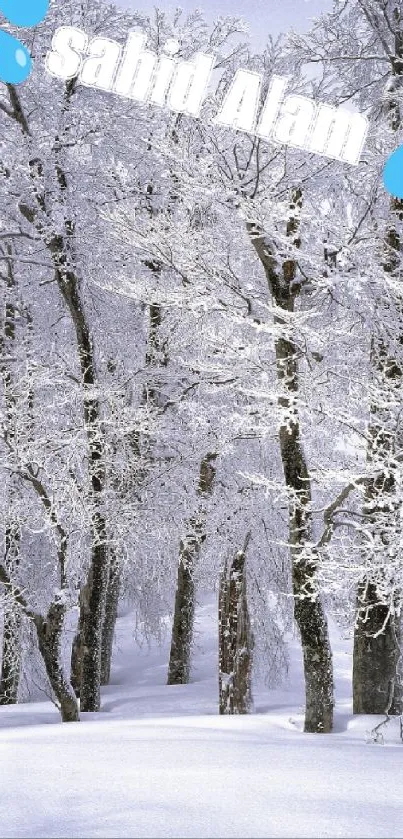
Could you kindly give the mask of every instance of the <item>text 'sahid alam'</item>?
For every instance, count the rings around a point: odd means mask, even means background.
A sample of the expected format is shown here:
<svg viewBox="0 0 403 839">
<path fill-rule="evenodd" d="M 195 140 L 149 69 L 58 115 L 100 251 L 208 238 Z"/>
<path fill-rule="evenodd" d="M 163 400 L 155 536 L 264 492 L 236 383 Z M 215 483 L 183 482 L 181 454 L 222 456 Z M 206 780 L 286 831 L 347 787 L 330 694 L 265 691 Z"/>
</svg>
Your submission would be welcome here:
<svg viewBox="0 0 403 839">
<path fill-rule="evenodd" d="M 147 35 L 140 30 L 130 32 L 124 47 L 116 41 L 101 37 L 89 39 L 85 32 L 74 27 L 66 26 L 57 30 L 52 41 L 52 50 L 47 54 L 46 67 L 51 75 L 66 80 L 76 77 L 82 85 L 112 93 L 141 102 L 168 108 L 173 111 L 197 118 L 207 95 L 216 59 L 214 54 L 197 53 L 190 61 L 175 58 L 180 48 L 179 43 L 172 39 L 168 41 L 160 55 L 146 48 Z M 362 114 L 324 104 L 318 104 L 306 96 L 285 93 L 290 82 L 287 77 L 273 76 L 265 102 L 261 107 L 262 75 L 240 68 L 235 74 L 214 121 L 218 125 L 249 133 L 262 139 L 288 145 L 354 165 L 358 164 L 369 129 L 368 120 Z"/>
</svg>

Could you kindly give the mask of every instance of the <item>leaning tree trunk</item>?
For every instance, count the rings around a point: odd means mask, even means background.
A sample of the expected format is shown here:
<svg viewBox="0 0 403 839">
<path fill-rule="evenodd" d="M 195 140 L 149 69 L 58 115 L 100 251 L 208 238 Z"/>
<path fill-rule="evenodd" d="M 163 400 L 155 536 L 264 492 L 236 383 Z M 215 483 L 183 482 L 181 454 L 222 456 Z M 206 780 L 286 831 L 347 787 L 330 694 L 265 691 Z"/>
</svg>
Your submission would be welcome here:
<svg viewBox="0 0 403 839">
<path fill-rule="evenodd" d="M 248 610 L 246 580 L 246 553 L 250 535 L 248 533 L 243 550 L 238 552 L 231 561 L 226 563 L 220 578 L 219 593 L 219 708 L 220 714 L 248 714 L 252 707 L 252 674 L 253 640 Z"/>
<path fill-rule="evenodd" d="M 202 503 L 197 515 L 192 518 L 189 523 L 189 530 L 185 538 L 181 539 L 173 623 L 168 674 L 168 685 L 189 683 L 195 610 L 195 587 L 194 574 L 202 545 L 205 538 L 205 511 Z M 214 463 L 218 455 L 214 453 L 208 453 L 201 463 L 198 490 L 198 495 L 205 499 L 213 492 L 216 471 Z"/>
<path fill-rule="evenodd" d="M 102 638 L 101 673 L 101 685 L 109 685 L 111 668 L 113 644 L 117 617 L 121 583 L 121 567 L 117 556 L 111 551 L 111 556 L 107 594 L 103 627 Z"/>
<path fill-rule="evenodd" d="M 277 377 L 280 391 L 279 405 L 283 418 L 279 433 L 280 450 L 286 486 L 289 499 L 289 526 L 295 618 L 300 633 L 303 653 L 306 701 L 305 732 L 325 733 L 332 730 L 333 720 L 333 681 L 332 658 L 326 617 L 316 580 L 316 566 L 317 558 L 312 552 L 311 482 L 302 444 L 298 409 L 299 379 L 297 342 L 290 333 L 290 315 L 295 309 L 295 302 L 300 291 L 300 285 L 297 281 L 297 267 L 295 259 L 286 259 L 280 268 L 281 254 L 260 226 L 252 222 L 247 222 L 247 229 L 256 252 L 264 268 L 270 292 L 277 307 L 287 313 L 287 317 L 283 319 L 280 313 L 275 317 L 278 337 L 275 342 Z M 302 206 L 302 192 L 298 188 L 294 193 L 286 232 L 295 248 L 300 248 L 299 229 L 299 216 Z"/>
<path fill-rule="evenodd" d="M 0 582 L 4 587 L 7 595 L 15 600 L 24 614 L 35 626 L 39 650 L 42 657 L 50 684 L 59 706 L 63 722 L 79 721 L 79 715 L 77 699 L 71 686 L 65 676 L 61 656 L 61 642 L 67 605 L 63 602 L 64 592 L 51 604 L 45 617 L 32 610 L 26 601 L 24 593 L 18 586 L 14 584 L 5 566 L 0 563 Z M 62 539 L 58 553 L 58 558 L 62 560 L 61 573 L 62 588 L 65 582 L 65 562 L 67 545 L 65 533 L 62 526 L 56 524 L 56 518 L 48 495 L 41 491 L 42 486 L 35 476 L 32 485 L 39 489 L 40 498 L 51 517 L 52 523 L 58 527 Z"/>
<path fill-rule="evenodd" d="M 357 714 L 380 714 L 399 715 L 403 713 L 403 696 L 401 646 L 402 637 L 401 622 L 402 594 L 397 584 L 392 603 L 386 604 L 382 598 L 375 578 L 369 569 L 358 588 L 353 661 L 353 712 Z M 402 335 L 397 335 L 396 352 L 392 352 L 388 346 L 389 339 L 380 333 L 372 336 L 371 361 L 375 380 L 379 382 L 379 404 L 372 403 L 367 460 L 378 474 L 368 481 L 364 514 L 368 526 L 381 537 L 386 556 L 391 539 L 388 529 L 394 527 L 393 518 L 398 521 L 397 528 L 400 532 L 400 501 L 394 497 L 396 490 L 395 463 L 399 464 L 403 440 L 399 408 L 397 417 L 393 407 L 397 400 L 401 403 L 403 376 L 403 362 L 400 351 L 403 343 Z M 401 281 L 403 201 L 392 197 L 390 205 L 390 220 L 385 242 L 384 273 Z M 400 88 L 403 71 L 403 32 L 400 8 L 397 3 L 391 17 L 395 27 L 395 47 L 392 65 L 393 90 Z M 382 298 L 377 301 L 378 323 L 390 323 L 390 306 L 395 305 L 396 322 L 403 328 L 403 306 L 400 298 L 395 294 L 393 302 L 389 300 L 387 312 Z M 397 135 L 402 125 L 400 101 L 391 99 L 389 94 L 386 105 L 391 126 Z"/>
<path fill-rule="evenodd" d="M 64 673 L 61 661 L 61 640 L 66 609 L 65 604 L 53 603 L 49 608 L 46 619 L 36 615 L 35 622 L 39 649 L 43 659 L 50 684 L 53 692 L 58 702 L 63 722 L 79 721 L 79 713 L 77 700 L 73 690 Z"/>
</svg>

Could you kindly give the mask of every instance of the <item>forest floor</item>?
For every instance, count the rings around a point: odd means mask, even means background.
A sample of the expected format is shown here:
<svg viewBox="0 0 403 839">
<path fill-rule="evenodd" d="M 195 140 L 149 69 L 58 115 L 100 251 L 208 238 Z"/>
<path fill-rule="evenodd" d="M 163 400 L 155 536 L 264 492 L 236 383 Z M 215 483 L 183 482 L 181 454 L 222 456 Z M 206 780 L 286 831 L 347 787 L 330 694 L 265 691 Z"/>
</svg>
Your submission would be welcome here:
<svg viewBox="0 0 403 839">
<path fill-rule="evenodd" d="M 217 651 L 215 603 L 208 597 L 198 609 L 195 661 L 191 685 L 166 687 L 168 644 L 141 649 L 133 642 L 133 615 L 119 617 L 112 683 L 103 690 L 102 711 L 98 714 L 83 714 L 81 723 L 60 725 L 57 711 L 49 701 L 28 702 L 9 708 L 0 708 L 0 837 L 190 837 L 299 837 L 403 837 L 403 752 L 397 721 L 393 721 L 384 729 L 384 745 L 376 744 L 366 735 L 383 718 L 351 716 L 351 643 L 341 639 L 339 631 L 332 629 L 336 677 L 336 709 L 335 732 L 329 735 L 309 735 L 302 732 L 304 699 L 301 662 L 297 644 L 293 645 L 290 684 L 281 690 L 255 689 L 255 713 L 247 717 L 220 717 L 217 713 Z"/>
</svg>

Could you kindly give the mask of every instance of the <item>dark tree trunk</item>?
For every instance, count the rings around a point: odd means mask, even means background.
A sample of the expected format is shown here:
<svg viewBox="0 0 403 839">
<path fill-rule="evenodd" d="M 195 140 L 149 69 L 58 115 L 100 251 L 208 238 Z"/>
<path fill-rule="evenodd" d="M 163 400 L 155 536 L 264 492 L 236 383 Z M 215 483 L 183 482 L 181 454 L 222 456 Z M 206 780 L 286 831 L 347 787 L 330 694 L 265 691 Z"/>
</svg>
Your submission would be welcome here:
<svg viewBox="0 0 403 839">
<path fill-rule="evenodd" d="M 193 576 L 194 566 L 199 547 L 196 534 L 194 532 L 187 537 L 186 542 L 180 541 L 180 559 L 178 567 L 178 571 L 170 654 L 167 685 L 182 684 L 188 684 L 190 676 L 191 656 L 195 610 L 195 588 Z"/>
<path fill-rule="evenodd" d="M 402 634 L 401 629 L 401 592 L 397 586 L 391 603 L 386 603 L 379 590 L 379 570 L 372 576 L 370 568 L 373 558 L 375 570 L 379 565 L 379 557 L 370 557 L 369 570 L 358 587 L 357 596 L 353 659 L 353 713 L 400 715 L 403 711 L 403 695 L 401 649 Z M 392 469 L 384 473 L 380 471 L 376 478 L 369 479 L 366 489 L 366 502 L 363 512 L 366 519 L 366 527 L 380 539 L 386 553 L 388 545 L 396 539 L 396 525 L 400 531 L 400 501 L 395 496 L 395 477 Z M 376 470 L 393 461 L 396 444 L 395 436 L 384 432 L 383 422 L 393 421 L 387 408 L 379 412 L 374 404 L 371 409 L 372 422 L 369 431 L 368 460 Z M 381 377 L 387 379 L 388 373 L 378 356 L 377 370 Z M 394 370 L 393 376 L 397 375 L 396 362 L 389 369 L 389 373 Z M 385 406 L 388 402 L 384 394 L 382 401 Z M 372 358 L 374 362 L 374 344 Z"/>
<path fill-rule="evenodd" d="M 357 623 L 354 640 L 353 675 L 353 714 L 380 714 L 399 715 L 403 713 L 402 690 L 402 675 L 400 663 L 400 650 L 402 638 L 400 618 L 390 618 L 388 606 L 380 604 L 375 585 L 361 583 L 358 594 L 358 606 L 362 616 Z M 368 616 L 364 620 L 364 612 Z"/>
<path fill-rule="evenodd" d="M 305 731 L 318 733 L 331 731 L 333 722 L 333 682 L 332 661 L 326 616 L 315 581 L 316 561 L 304 552 L 312 542 L 311 491 L 309 475 L 300 437 L 299 422 L 297 416 L 288 426 L 280 428 L 280 447 L 286 485 L 290 492 L 289 511 L 289 525 L 294 601 L 294 615 L 300 633 L 303 653 L 306 698 Z M 283 339 L 278 339 L 276 349 L 279 377 L 287 383 L 287 387 L 294 385 L 294 396 L 297 388 L 296 347 Z M 283 407 L 290 407 L 289 395 L 280 398 Z"/>
<path fill-rule="evenodd" d="M 89 595 L 84 612 L 82 639 L 82 680 L 80 692 L 80 706 L 82 711 L 100 711 L 100 694 L 102 639 L 102 632 L 107 580 L 107 552 L 104 546 L 99 545 L 93 550 L 91 572 L 88 578 L 88 591 Z"/>
<path fill-rule="evenodd" d="M 248 714 L 252 707 L 252 675 L 253 641 L 248 608 L 246 582 L 246 552 L 250 536 L 248 533 L 243 550 L 237 553 L 231 562 L 227 562 L 220 578 L 219 593 L 219 708 L 220 714 Z"/>
<path fill-rule="evenodd" d="M 80 697 L 80 707 L 82 711 L 100 711 L 101 660 L 102 656 L 102 635 L 105 610 L 106 591 L 108 576 L 108 554 L 105 545 L 95 545 L 92 552 L 92 563 L 88 573 L 86 582 L 82 587 L 80 594 L 80 604 L 79 627 L 78 631 L 73 642 L 71 668 L 71 679 L 76 695 Z"/>
<path fill-rule="evenodd" d="M 73 690 L 65 676 L 62 665 L 60 648 L 66 608 L 63 604 L 53 603 L 49 609 L 45 620 L 37 615 L 35 621 L 39 649 L 43 659 L 50 684 L 59 706 L 63 722 L 79 721 L 78 703 Z"/>
<path fill-rule="evenodd" d="M 305 732 L 325 733 L 332 730 L 333 718 L 333 681 L 332 660 L 326 616 L 316 581 L 316 558 L 312 553 L 311 482 L 302 444 L 298 408 L 299 382 L 297 343 L 290 334 L 289 318 L 283 319 L 280 314 L 274 318 L 280 336 L 275 341 L 278 385 L 280 390 L 279 405 L 285 418 L 279 432 L 280 449 L 285 481 L 289 497 L 289 526 L 295 618 L 300 633 L 303 653 L 306 701 Z M 264 268 L 270 292 L 277 306 L 288 314 L 293 312 L 301 286 L 297 281 L 297 266 L 294 259 L 286 259 L 280 268 L 280 255 L 269 242 L 268 237 L 260 227 L 251 222 L 246 225 L 253 245 Z M 298 189 L 294 192 L 287 229 L 287 234 L 296 248 L 300 248 L 299 229 L 299 213 L 302 207 L 302 192 Z M 286 335 L 280 335 L 283 328 Z"/>
<path fill-rule="evenodd" d="M 86 584 L 83 584 L 80 590 L 79 605 L 78 626 L 73 640 L 71 658 L 71 669 L 70 680 L 77 697 L 80 697 L 82 678 L 82 666 L 83 660 L 82 649 L 83 627 L 85 603 L 85 598 L 88 596 L 87 591 Z"/>
<path fill-rule="evenodd" d="M 110 566 L 105 612 L 103 625 L 102 640 L 101 673 L 101 685 L 109 685 L 111 668 L 113 645 L 118 608 L 121 584 L 121 569 L 119 561 L 116 555 L 112 554 Z"/>
<path fill-rule="evenodd" d="M 304 583 L 300 580 L 296 582 L 294 573 L 295 617 L 300 632 L 303 654 L 305 684 L 306 706 L 304 731 L 314 733 L 328 733 L 332 731 L 333 723 L 333 677 L 332 658 L 326 617 L 319 596 L 315 591 L 313 600 L 298 599 L 298 593 L 305 587 L 309 590 L 308 578 L 311 572 L 306 567 L 303 573 Z M 314 570 L 312 569 L 312 581 Z M 314 584 L 310 587 L 314 590 Z"/>
<path fill-rule="evenodd" d="M 88 394 L 96 387 L 96 376 L 93 347 L 89 329 L 86 322 L 79 294 L 77 277 L 69 271 L 59 268 L 57 272 L 60 289 L 69 308 L 76 331 L 83 382 L 84 417 L 89 447 L 89 466 L 93 512 L 91 525 L 92 535 L 91 563 L 81 600 L 82 610 L 80 617 L 81 638 L 74 645 L 76 651 L 80 650 L 81 662 L 77 662 L 74 669 L 74 684 L 76 673 L 81 672 L 80 694 L 82 711 L 98 711 L 100 707 L 100 692 L 102 629 L 108 577 L 108 558 L 106 524 L 102 508 L 102 500 L 105 487 L 104 447 L 100 423 L 100 411 L 97 399 Z M 64 257 L 57 249 L 55 258 L 64 261 Z"/>
<path fill-rule="evenodd" d="M 82 627 L 79 626 L 73 640 L 71 656 L 71 667 L 70 678 L 71 684 L 77 697 L 80 698 L 80 693 L 82 678 L 82 655 L 81 642 L 82 636 L 81 631 Z M 81 610 L 80 608 L 79 621 L 79 625 L 81 621 Z"/>
<path fill-rule="evenodd" d="M 195 592 L 194 573 L 204 539 L 205 513 L 202 503 L 197 515 L 189 521 L 189 531 L 185 539 L 181 539 L 173 623 L 168 674 L 168 685 L 189 683 L 195 609 Z M 213 492 L 216 470 L 214 464 L 218 455 L 214 453 L 208 453 L 201 463 L 198 490 L 198 494 L 204 500 Z"/>
<path fill-rule="evenodd" d="M 80 297 L 78 281 L 75 275 L 64 267 L 65 258 L 61 243 L 54 243 L 59 287 L 69 309 L 76 331 L 78 349 L 82 372 L 83 388 L 84 417 L 89 447 L 89 467 L 91 486 L 91 502 L 93 507 L 92 522 L 92 540 L 91 563 L 85 587 L 85 593 L 82 599 L 83 611 L 81 618 L 81 651 L 82 655 L 80 697 L 82 711 L 98 711 L 100 707 L 100 693 L 102 630 L 108 577 L 108 561 L 107 538 L 105 517 L 102 511 L 102 500 L 105 487 L 104 446 L 100 423 L 100 411 L 97 399 L 89 393 L 94 390 L 97 381 L 92 341 Z"/>
</svg>

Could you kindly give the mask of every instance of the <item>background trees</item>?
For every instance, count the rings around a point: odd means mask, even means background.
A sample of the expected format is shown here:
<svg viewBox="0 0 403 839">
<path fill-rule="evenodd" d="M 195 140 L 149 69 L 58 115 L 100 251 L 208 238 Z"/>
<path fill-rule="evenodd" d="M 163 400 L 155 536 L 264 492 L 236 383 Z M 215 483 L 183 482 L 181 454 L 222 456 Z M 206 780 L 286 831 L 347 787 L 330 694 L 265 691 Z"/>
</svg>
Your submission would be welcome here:
<svg viewBox="0 0 403 839">
<path fill-rule="evenodd" d="M 83 711 L 100 709 L 100 685 L 108 681 L 119 596 L 131 602 L 144 635 L 159 634 L 167 613 L 174 617 L 168 683 L 183 683 L 190 678 L 194 608 L 201 587 L 220 588 L 221 654 L 221 710 L 242 713 L 251 709 L 251 657 L 272 678 L 283 677 L 288 663 L 284 636 L 296 618 L 304 654 L 307 731 L 330 731 L 333 722 L 332 666 L 326 613 L 355 626 L 355 711 L 400 713 L 400 369 L 401 363 L 400 204 L 387 198 L 379 180 L 388 144 L 397 143 L 401 3 L 335 3 L 334 13 L 320 20 L 309 35 L 268 44 L 263 54 L 253 56 L 244 41 L 241 23 L 229 18 L 209 27 L 200 13 L 171 19 L 158 10 L 151 21 L 93 1 L 54 7 L 32 44 L 36 71 L 24 87 L 1 89 L 1 177 L 0 273 L 2 286 L 0 466 L 5 489 L 1 505 L 3 653 L 1 702 L 15 701 L 27 651 L 20 641 L 28 624 L 33 626 L 51 686 L 66 720 L 78 719 L 77 695 Z M 215 90 L 210 92 L 199 120 L 49 77 L 42 62 L 55 27 L 66 22 L 122 41 L 138 24 L 148 32 L 150 48 L 160 52 L 169 38 L 178 38 L 184 59 L 199 50 L 216 53 Z M 237 67 L 247 67 L 264 75 L 264 97 L 273 74 L 289 75 L 294 90 L 320 101 L 352 103 L 371 116 L 371 137 L 357 168 L 216 126 L 210 122 Z M 71 653 L 67 623 L 79 616 L 72 657 L 71 689 L 64 656 Z"/>
</svg>

